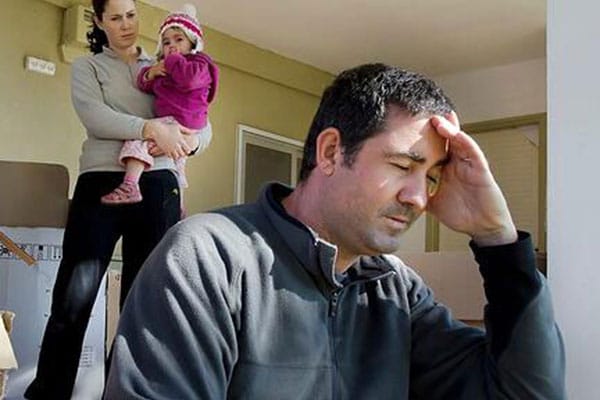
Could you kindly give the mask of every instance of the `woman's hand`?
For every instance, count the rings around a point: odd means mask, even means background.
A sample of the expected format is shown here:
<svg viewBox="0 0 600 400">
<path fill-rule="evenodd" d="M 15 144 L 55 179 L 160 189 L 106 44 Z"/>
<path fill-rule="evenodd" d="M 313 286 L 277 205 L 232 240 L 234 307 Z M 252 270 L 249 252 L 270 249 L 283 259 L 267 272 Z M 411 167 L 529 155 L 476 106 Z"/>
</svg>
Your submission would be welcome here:
<svg viewBox="0 0 600 400">
<path fill-rule="evenodd" d="M 157 148 L 165 155 L 175 160 L 188 155 L 190 151 L 194 149 L 193 144 L 190 140 L 189 135 L 194 131 L 180 125 L 171 118 L 163 118 L 146 121 L 143 131 L 143 138 L 154 142 Z M 149 154 L 156 156 L 161 154 L 157 153 L 157 149 L 155 147 Z"/>
<path fill-rule="evenodd" d="M 427 210 L 434 215 L 445 225 L 451 229 L 468 234 L 479 246 L 504 244 L 516 241 L 517 233 L 505 199 L 490 170 L 489 165 L 482 151 L 474 140 L 461 130 L 456 114 L 453 113 L 445 117 L 435 116 L 431 118 L 431 123 L 439 135 L 446 139 L 448 144 L 449 162 L 444 167 L 439 191 L 429 202 Z"/>
<path fill-rule="evenodd" d="M 156 157 L 161 156 L 165 154 L 156 144 L 155 142 L 150 140 L 147 145 L 148 147 L 148 152 L 151 156 Z M 197 148 L 199 144 L 199 140 L 197 135 L 184 134 L 183 137 L 184 139 L 192 149 L 192 151 Z"/>
<path fill-rule="evenodd" d="M 197 134 L 184 134 L 184 139 L 187 143 L 191 149 L 189 153 L 188 151 L 188 155 L 196 149 L 198 148 L 199 144 L 199 139 Z"/>
</svg>

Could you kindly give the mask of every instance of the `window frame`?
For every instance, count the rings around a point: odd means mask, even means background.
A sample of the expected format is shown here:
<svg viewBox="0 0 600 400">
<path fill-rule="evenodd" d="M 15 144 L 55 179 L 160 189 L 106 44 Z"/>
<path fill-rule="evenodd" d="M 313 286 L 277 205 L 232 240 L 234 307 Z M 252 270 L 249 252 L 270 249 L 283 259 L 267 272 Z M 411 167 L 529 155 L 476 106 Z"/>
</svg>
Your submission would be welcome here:
<svg viewBox="0 0 600 400">
<path fill-rule="evenodd" d="M 302 160 L 302 154 L 304 146 L 303 142 L 293 139 L 284 136 L 276 133 L 270 132 L 243 124 L 237 124 L 235 168 L 234 191 L 234 200 L 235 204 L 244 204 L 245 184 L 246 154 L 246 145 L 250 144 L 285 153 L 290 154 L 291 158 L 290 173 L 290 181 L 292 186 L 296 186 L 298 173 L 298 160 Z"/>
</svg>

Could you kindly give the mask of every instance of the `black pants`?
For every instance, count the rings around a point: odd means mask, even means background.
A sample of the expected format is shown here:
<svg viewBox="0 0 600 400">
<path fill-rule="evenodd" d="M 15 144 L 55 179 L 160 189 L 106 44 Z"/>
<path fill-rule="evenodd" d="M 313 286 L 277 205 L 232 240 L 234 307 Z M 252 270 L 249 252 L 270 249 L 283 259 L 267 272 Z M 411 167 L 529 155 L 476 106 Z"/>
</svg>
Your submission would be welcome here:
<svg viewBox="0 0 600 400">
<path fill-rule="evenodd" d="M 53 291 L 51 314 L 45 330 L 39 357 L 36 377 L 25 393 L 27 399 L 70 399 L 76 377 L 84 336 L 99 286 L 109 263 L 116 243 L 122 235 L 122 253 L 123 259 L 121 285 L 121 307 L 135 277 L 146 258 L 168 229 L 178 221 L 180 216 L 180 196 L 178 182 L 173 173 L 167 170 L 144 172 L 139 183 L 144 200 L 137 204 L 114 206 L 101 205 L 100 197 L 120 185 L 124 174 L 117 172 L 89 172 L 79 177 L 71 205 L 63 240 L 63 254 Z"/>
</svg>

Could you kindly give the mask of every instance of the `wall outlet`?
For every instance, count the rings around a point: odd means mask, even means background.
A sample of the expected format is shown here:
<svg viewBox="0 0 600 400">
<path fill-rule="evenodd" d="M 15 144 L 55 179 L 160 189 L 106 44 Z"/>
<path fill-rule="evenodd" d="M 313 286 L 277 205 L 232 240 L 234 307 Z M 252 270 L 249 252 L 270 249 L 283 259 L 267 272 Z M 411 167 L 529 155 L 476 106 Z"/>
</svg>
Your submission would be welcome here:
<svg viewBox="0 0 600 400">
<path fill-rule="evenodd" d="M 25 68 L 29 71 L 36 72 L 53 76 L 56 71 L 56 67 L 55 63 L 34 57 L 28 55 L 25 60 Z"/>
</svg>

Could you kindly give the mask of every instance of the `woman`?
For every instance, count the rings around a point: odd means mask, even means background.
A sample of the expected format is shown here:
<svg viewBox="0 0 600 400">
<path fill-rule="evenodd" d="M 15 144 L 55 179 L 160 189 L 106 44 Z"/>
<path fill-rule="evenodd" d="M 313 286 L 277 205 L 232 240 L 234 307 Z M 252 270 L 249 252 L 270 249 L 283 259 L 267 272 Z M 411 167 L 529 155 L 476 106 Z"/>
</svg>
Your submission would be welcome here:
<svg viewBox="0 0 600 400">
<path fill-rule="evenodd" d="M 135 0 L 93 0 L 94 28 L 87 36 L 93 54 L 76 60 L 72 66 L 72 99 L 74 107 L 87 132 L 80 159 L 80 171 L 72 201 L 63 240 L 63 256 L 54 287 L 51 312 L 41 347 L 36 377 L 25 393 L 27 399 L 69 399 L 74 386 L 84 334 L 98 289 L 118 239 L 122 236 L 123 266 L 121 284 L 121 305 L 142 263 L 169 227 L 176 223 L 180 216 L 180 198 L 174 160 L 190 153 L 199 145 L 200 139 L 181 126 L 152 118 L 152 97 L 135 88 L 134 78 L 141 67 L 151 64 L 152 60 L 135 45 L 138 33 L 138 18 Z M 111 207 L 100 203 L 100 198 L 123 180 L 123 168 L 118 161 L 118 153 L 125 139 L 144 139 L 153 141 L 158 149 L 153 168 L 143 175 L 139 183 L 144 199 L 140 203 L 119 207 Z"/>
</svg>

